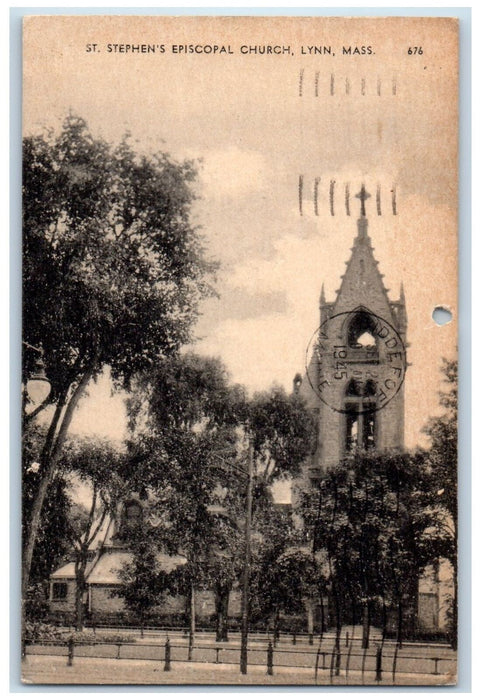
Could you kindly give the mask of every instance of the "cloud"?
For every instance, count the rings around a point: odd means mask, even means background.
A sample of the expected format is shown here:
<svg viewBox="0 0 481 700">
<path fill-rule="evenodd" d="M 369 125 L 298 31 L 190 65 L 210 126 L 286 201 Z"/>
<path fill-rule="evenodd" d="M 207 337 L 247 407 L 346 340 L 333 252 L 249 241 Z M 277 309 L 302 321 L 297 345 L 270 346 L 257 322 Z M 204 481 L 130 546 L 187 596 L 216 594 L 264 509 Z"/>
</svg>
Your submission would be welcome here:
<svg viewBox="0 0 481 700">
<path fill-rule="evenodd" d="M 261 153 L 251 150 L 244 150 L 235 145 L 231 145 L 224 149 L 206 151 L 201 155 L 200 182 L 203 196 L 208 200 L 217 200 L 221 198 L 230 198 L 243 197 L 252 192 L 257 192 L 265 188 L 268 179 L 269 171 L 265 158 Z"/>
<path fill-rule="evenodd" d="M 243 384 L 252 391 L 268 388 L 274 383 L 280 384 L 288 388 L 296 371 L 302 371 L 304 363 L 302 348 L 302 340 L 304 333 L 302 321 L 290 315 L 278 314 L 270 314 L 254 318 L 241 320 L 229 319 L 221 323 L 214 334 L 206 338 L 198 344 L 196 351 L 210 355 L 220 355 L 230 371 L 234 381 Z"/>
</svg>

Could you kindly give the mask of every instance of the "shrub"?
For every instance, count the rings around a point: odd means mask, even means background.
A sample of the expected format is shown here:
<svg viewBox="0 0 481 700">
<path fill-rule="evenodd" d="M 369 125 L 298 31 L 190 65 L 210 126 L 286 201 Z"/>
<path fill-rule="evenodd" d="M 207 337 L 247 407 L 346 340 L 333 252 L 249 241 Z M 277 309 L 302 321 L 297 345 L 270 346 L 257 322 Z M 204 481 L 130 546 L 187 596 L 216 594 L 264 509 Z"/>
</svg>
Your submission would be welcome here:
<svg viewBox="0 0 481 700">
<path fill-rule="evenodd" d="M 86 644 L 96 642 L 117 643 L 135 642 L 135 637 L 130 634 L 113 633 L 100 631 L 95 634 L 92 630 L 76 631 L 71 631 L 58 628 L 52 625 L 37 622 L 33 623 L 27 622 L 26 625 L 25 639 L 30 643 L 41 642 L 51 642 L 67 643 L 70 639 L 79 644 Z"/>
</svg>

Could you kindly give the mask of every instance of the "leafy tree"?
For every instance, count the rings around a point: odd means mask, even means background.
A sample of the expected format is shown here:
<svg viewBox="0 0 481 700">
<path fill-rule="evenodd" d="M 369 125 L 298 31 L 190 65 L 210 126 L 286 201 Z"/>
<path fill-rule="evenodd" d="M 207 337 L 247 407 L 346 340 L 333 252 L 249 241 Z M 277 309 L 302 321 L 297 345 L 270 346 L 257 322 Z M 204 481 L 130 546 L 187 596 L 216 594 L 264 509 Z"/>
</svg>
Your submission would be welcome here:
<svg viewBox="0 0 481 700">
<path fill-rule="evenodd" d="M 296 474 L 307 450 L 309 420 L 301 402 L 277 388 L 248 400 L 242 387 L 231 385 L 225 369 L 219 361 L 190 353 L 162 360 L 155 371 L 138 377 L 134 385 L 134 393 L 129 403 L 131 433 L 130 454 L 133 474 L 141 474 L 143 483 L 151 487 L 155 496 L 151 506 L 157 510 L 159 538 L 169 552 L 180 552 L 186 556 L 187 563 L 178 574 L 180 587 L 190 602 L 191 640 L 195 629 L 195 588 L 211 588 L 215 591 L 217 616 L 217 635 L 219 639 L 227 637 L 226 620 L 230 589 L 243 568 L 243 558 L 238 557 L 244 533 L 246 485 L 250 441 L 253 447 L 254 510 L 262 513 L 271 500 L 269 487 L 275 480 Z"/>
<path fill-rule="evenodd" d="M 162 603 L 163 597 L 166 592 L 175 588 L 175 584 L 170 583 L 169 574 L 160 568 L 158 560 L 158 544 L 155 531 L 144 522 L 139 524 L 131 534 L 130 541 L 133 551 L 133 559 L 122 567 L 119 574 L 121 580 L 121 584 L 115 594 L 122 598 L 126 606 L 140 622 L 142 637 L 146 619 L 150 610 L 154 607 Z"/>
<path fill-rule="evenodd" d="M 457 361 L 444 359 L 442 367 L 443 379 L 446 389 L 440 393 L 440 404 L 445 411 L 439 416 L 430 418 L 423 431 L 430 437 L 431 445 L 427 455 L 427 466 L 431 477 L 432 489 L 435 494 L 432 505 L 433 510 L 437 517 L 437 536 L 441 549 L 440 554 L 448 559 L 453 569 L 454 596 L 452 603 L 451 626 L 451 640 L 453 647 L 457 649 L 457 572 L 458 568 L 457 559 L 458 526 L 457 477 L 458 461 L 457 457 L 458 437 L 457 431 L 458 379 Z"/>
<path fill-rule="evenodd" d="M 309 450 L 313 431 L 312 419 L 299 395 L 289 395 L 280 387 L 273 386 L 269 391 L 256 393 L 249 403 L 247 410 L 247 426 L 253 442 L 254 462 L 254 476 L 259 493 L 278 480 L 291 479 L 299 474 L 301 465 Z"/>
<path fill-rule="evenodd" d="M 348 609 L 354 624 L 361 610 L 363 626 L 363 645 L 368 646 L 370 624 L 373 614 L 381 609 L 382 623 L 385 631 L 387 620 L 387 611 L 394 606 L 398 612 L 398 642 L 403 638 L 403 623 L 408 612 L 413 620 L 419 575 L 436 557 L 432 535 L 435 522 L 429 507 L 432 496 L 422 454 L 370 454 L 366 452 L 356 454 L 328 472 L 321 482 L 319 493 L 307 497 L 307 507 L 304 511 L 306 525 L 326 550 L 330 573 L 330 583 L 338 639 Z"/>
<path fill-rule="evenodd" d="M 212 291 L 209 282 L 214 267 L 206 261 L 198 231 L 190 222 L 190 209 L 194 196 L 192 186 L 196 174 L 193 162 L 176 163 L 165 152 L 147 156 L 136 153 L 127 136 L 115 147 L 91 135 L 84 120 L 70 114 L 58 135 L 51 133 L 25 138 L 23 146 L 23 304 L 24 338 L 31 347 L 43 346 L 46 369 L 52 388 L 49 398 L 24 417 L 27 424 L 51 405 L 46 435 L 39 456 L 38 487 L 30 510 L 23 556 L 23 592 L 27 589 L 35 543 L 39 533 L 42 508 L 54 475 L 75 407 L 90 381 L 109 364 L 114 380 L 127 386 L 134 373 L 155 366 L 156 361 L 188 341 L 200 299 Z M 23 372 L 28 377 L 33 360 L 32 353 L 25 352 Z"/>
<path fill-rule="evenodd" d="M 195 629 L 195 589 L 212 585 L 216 593 L 219 635 L 225 637 L 225 614 L 235 569 L 233 558 L 238 546 L 235 542 L 236 524 L 236 510 L 239 506 L 239 497 L 230 468 L 226 468 L 225 458 L 236 459 L 236 428 L 245 408 L 245 396 L 241 387 L 230 385 L 226 370 L 218 360 L 188 353 L 167 358 L 158 363 L 155 371 L 138 376 L 134 384 L 134 392 L 128 404 L 132 438 L 129 444 L 132 485 L 149 487 L 151 492 L 150 511 L 158 525 L 158 541 L 170 554 L 181 553 L 186 557 L 186 565 L 172 576 L 178 589 L 189 600 L 190 636 L 192 646 Z"/>
<path fill-rule="evenodd" d="M 289 566 L 292 552 L 297 552 L 297 541 L 295 528 L 290 510 L 277 508 L 271 500 L 263 502 L 263 507 L 256 509 L 253 526 L 256 534 L 253 550 L 250 593 L 251 603 L 251 617 L 255 620 L 262 620 L 268 630 L 272 628 L 276 640 L 281 613 L 289 611 L 298 611 L 302 595 L 300 581 L 304 571 L 298 569 L 293 589 L 289 589 L 290 575 Z"/>
<path fill-rule="evenodd" d="M 61 466 L 65 469 L 83 485 L 87 487 L 90 493 L 90 503 L 86 504 L 73 503 L 70 509 L 69 525 L 66 534 L 73 549 L 76 582 L 75 605 L 77 630 L 82 630 L 84 622 L 84 597 L 87 590 L 87 572 L 92 546 L 108 516 L 113 514 L 116 506 L 125 490 L 125 485 L 120 475 L 125 457 L 107 441 L 95 440 L 71 440 L 64 450 L 61 459 Z"/>
</svg>

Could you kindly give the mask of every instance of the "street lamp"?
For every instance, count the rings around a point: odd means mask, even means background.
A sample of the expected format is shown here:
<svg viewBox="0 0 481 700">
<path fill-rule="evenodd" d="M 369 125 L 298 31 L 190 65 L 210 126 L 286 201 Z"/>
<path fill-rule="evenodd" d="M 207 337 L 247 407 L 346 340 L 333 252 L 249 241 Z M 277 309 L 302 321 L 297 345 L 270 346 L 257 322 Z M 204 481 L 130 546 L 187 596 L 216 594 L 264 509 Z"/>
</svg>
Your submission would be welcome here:
<svg viewBox="0 0 481 700">
<path fill-rule="evenodd" d="M 251 549 L 251 531 L 252 509 L 253 475 L 253 442 L 252 437 L 249 437 L 249 457 L 248 461 L 246 510 L 245 533 L 245 550 L 243 580 L 241 608 L 241 641 L 240 664 L 240 672 L 245 675 L 247 672 L 247 656 L 249 616 L 248 612 L 249 600 L 249 585 L 250 571 Z"/>
<path fill-rule="evenodd" d="M 23 340 L 22 342 L 27 348 L 37 353 L 38 357 L 35 361 L 33 370 L 29 375 L 26 382 L 25 387 L 26 394 L 32 403 L 39 405 L 46 401 L 51 391 L 51 385 L 46 375 L 44 360 L 43 361 L 44 351 L 42 346 L 38 347 L 33 346 Z"/>
<path fill-rule="evenodd" d="M 249 435 L 249 444 L 248 467 L 247 472 L 238 466 L 229 462 L 222 457 L 220 457 L 227 465 L 231 467 L 238 473 L 247 478 L 245 526 L 244 530 L 245 536 L 244 566 L 242 580 L 241 617 L 241 638 L 240 661 L 240 672 L 245 675 L 247 671 L 248 641 L 249 613 L 249 586 L 251 559 L 252 506 L 253 496 L 254 456 L 253 438 Z"/>
</svg>

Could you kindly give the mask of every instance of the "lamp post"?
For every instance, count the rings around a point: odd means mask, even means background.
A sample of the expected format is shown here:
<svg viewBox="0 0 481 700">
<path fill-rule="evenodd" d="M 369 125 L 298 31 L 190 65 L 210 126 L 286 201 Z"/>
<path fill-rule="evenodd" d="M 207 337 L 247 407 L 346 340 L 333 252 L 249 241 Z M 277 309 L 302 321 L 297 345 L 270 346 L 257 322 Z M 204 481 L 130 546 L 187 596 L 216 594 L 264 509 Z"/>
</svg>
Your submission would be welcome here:
<svg viewBox="0 0 481 700">
<path fill-rule="evenodd" d="M 50 394 L 51 388 L 50 382 L 46 375 L 44 360 L 44 351 L 42 346 L 36 347 L 22 340 L 23 345 L 30 350 L 37 353 L 37 358 L 34 363 L 33 371 L 29 375 L 26 380 L 24 390 L 24 408 L 28 398 L 33 403 L 37 405 L 44 403 Z"/>
<path fill-rule="evenodd" d="M 227 460 L 221 455 L 217 455 L 222 461 L 243 477 L 247 477 L 245 522 L 244 531 L 245 537 L 244 564 L 242 580 L 241 615 L 241 638 L 240 661 L 240 672 L 245 675 L 247 671 L 248 641 L 249 615 L 249 586 L 251 559 L 252 510 L 253 496 L 254 464 L 254 450 L 252 437 L 249 433 L 248 460 L 248 467 L 247 471 L 232 463 Z"/>
<path fill-rule="evenodd" d="M 249 437 L 249 449 L 247 490 L 246 501 L 245 538 L 245 551 L 241 608 L 241 640 L 240 663 L 240 672 L 245 675 L 247 672 L 247 657 L 248 637 L 249 615 L 249 588 L 251 549 L 251 532 L 252 510 L 253 480 L 253 444 L 252 437 Z"/>
<path fill-rule="evenodd" d="M 36 353 L 37 357 L 33 365 L 33 371 L 28 373 L 24 380 L 22 401 L 23 405 L 22 421 L 24 422 L 27 416 L 26 407 L 28 402 L 34 403 L 35 407 L 28 415 L 31 418 L 39 411 L 49 396 L 51 391 L 51 384 L 46 374 L 44 360 L 44 351 L 42 346 L 36 347 L 22 340 L 22 345 L 30 351 Z M 25 632 L 25 609 L 27 594 L 28 573 L 26 577 L 24 569 L 22 572 L 22 594 L 21 617 L 21 635 L 24 636 Z"/>
</svg>

